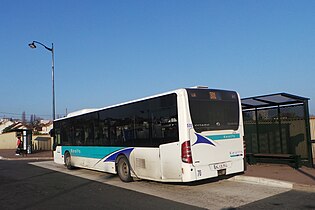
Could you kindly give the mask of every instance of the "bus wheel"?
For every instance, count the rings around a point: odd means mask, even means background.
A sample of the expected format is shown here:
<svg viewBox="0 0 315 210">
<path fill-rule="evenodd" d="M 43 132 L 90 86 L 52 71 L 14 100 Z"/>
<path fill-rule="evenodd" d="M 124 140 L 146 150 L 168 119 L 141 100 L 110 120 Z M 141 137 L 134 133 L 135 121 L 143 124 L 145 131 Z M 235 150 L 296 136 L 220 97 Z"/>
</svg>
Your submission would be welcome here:
<svg viewBox="0 0 315 210">
<path fill-rule="evenodd" d="M 65 167 L 66 165 L 67 169 L 71 170 L 69 169 L 73 169 L 73 166 L 71 164 L 71 156 L 69 152 L 66 152 L 64 156 Z"/>
<path fill-rule="evenodd" d="M 126 157 L 124 156 L 120 156 L 122 157 L 119 157 L 117 164 L 117 171 L 120 179 L 124 182 L 131 182 L 133 180 L 131 176 L 130 169 L 130 165 Z"/>
</svg>

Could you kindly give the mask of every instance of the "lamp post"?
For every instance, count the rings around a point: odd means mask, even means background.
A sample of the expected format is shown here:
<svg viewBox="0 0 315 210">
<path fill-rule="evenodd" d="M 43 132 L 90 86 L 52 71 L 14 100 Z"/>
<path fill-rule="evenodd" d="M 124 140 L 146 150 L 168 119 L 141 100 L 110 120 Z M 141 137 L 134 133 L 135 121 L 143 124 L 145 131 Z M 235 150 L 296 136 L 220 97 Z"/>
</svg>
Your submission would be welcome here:
<svg viewBox="0 0 315 210">
<path fill-rule="evenodd" d="M 40 42 L 36 41 L 33 41 L 33 42 L 29 44 L 29 47 L 33 49 L 37 47 L 36 46 L 35 43 L 41 45 L 46 49 L 50 51 L 51 51 L 52 55 L 52 92 L 53 104 L 52 111 L 53 115 L 52 113 L 53 120 L 55 120 L 55 98 L 54 81 L 54 47 L 52 42 L 52 47 L 50 48 Z"/>
</svg>

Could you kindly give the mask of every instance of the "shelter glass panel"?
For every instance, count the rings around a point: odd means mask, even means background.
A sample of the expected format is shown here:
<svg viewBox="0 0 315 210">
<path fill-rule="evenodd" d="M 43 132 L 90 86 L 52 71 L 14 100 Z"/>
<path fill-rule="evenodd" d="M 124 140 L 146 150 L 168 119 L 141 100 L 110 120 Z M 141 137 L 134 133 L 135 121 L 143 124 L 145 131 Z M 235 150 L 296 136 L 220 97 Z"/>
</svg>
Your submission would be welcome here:
<svg viewBox="0 0 315 210">
<path fill-rule="evenodd" d="M 259 153 L 271 153 L 276 154 L 281 153 L 281 143 L 278 119 L 278 109 L 276 108 L 271 109 L 258 110 L 257 112 L 258 122 L 258 143 Z"/>
<path fill-rule="evenodd" d="M 304 108 L 303 105 L 299 105 L 295 106 L 281 107 L 281 113 L 280 117 L 281 121 L 285 128 L 283 138 L 286 145 L 286 148 L 289 154 L 294 154 L 301 155 L 302 158 L 306 158 L 308 157 L 306 129 L 304 112 Z"/>
</svg>

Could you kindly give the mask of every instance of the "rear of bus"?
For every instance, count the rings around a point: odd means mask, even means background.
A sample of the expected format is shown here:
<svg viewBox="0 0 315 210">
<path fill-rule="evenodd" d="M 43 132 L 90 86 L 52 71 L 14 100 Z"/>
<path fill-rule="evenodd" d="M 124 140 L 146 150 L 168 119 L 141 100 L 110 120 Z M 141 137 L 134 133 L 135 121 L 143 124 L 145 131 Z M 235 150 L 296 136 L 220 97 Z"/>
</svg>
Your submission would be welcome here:
<svg viewBox="0 0 315 210">
<path fill-rule="evenodd" d="M 188 140 L 181 143 L 181 153 L 183 165 L 182 171 L 183 171 L 182 177 L 183 181 L 189 181 L 198 180 L 225 175 L 242 172 L 244 171 L 244 164 L 243 160 L 244 156 L 243 135 L 242 115 L 239 95 L 234 91 L 230 91 L 206 89 L 186 89 L 187 93 L 188 108 L 187 113 L 187 132 Z"/>
</svg>

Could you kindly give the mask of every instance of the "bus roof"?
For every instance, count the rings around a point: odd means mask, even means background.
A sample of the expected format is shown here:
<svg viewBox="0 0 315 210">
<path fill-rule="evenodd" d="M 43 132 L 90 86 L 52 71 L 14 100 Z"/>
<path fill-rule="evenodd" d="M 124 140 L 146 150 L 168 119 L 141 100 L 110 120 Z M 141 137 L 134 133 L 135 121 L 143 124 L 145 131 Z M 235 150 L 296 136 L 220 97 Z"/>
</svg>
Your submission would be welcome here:
<svg viewBox="0 0 315 210">
<path fill-rule="evenodd" d="M 90 109 L 84 109 L 76 111 L 70 113 L 65 117 L 54 120 L 57 121 L 82 115 L 90 113 L 107 109 L 124 105 L 129 104 L 136 102 L 153 98 L 157 97 L 174 93 L 177 93 L 181 91 L 185 90 L 185 88 L 180 88 L 182 89 L 179 89 L 162 93 L 142 98 L 129 101 L 117 104 L 104 107 L 100 108 Z"/>
<path fill-rule="evenodd" d="M 120 106 L 137 102 L 149 99 L 166 95 L 174 93 L 176 93 L 176 94 L 187 89 L 208 89 L 208 87 L 206 86 L 193 86 L 195 87 L 182 88 L 171 91 L 166 92 L 150 96 L 142 98 L 129 101 L 117 104 L 104 107 L 100 108 L 88 109 L 84 109 L 76 111 L 70 113 L 65 117 L 54 120 L 57 121 L 61 120 L 78 116 L 90 113 L 107 109 Z"/>
<path fill-rule="evenodd" d="M 95 108 L 93 109 L 84 109 L 72 112 L 68 114 L 67 113 L 67 117 L 71 117 L 81 115 L 95 111 L 99 110 Z"/>
</svg>

